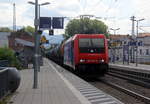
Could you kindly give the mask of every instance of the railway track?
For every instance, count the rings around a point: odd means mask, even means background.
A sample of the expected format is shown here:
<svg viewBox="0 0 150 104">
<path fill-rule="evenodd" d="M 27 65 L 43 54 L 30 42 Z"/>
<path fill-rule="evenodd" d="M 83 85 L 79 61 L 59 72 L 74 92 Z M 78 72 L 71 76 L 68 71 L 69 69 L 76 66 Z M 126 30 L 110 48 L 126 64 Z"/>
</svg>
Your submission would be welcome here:
<svg viewBox="0 0 150 104">
<path fill-rule="evenodd" d="M 133 83 L 141 86 L 146 88 L 150 88 L 150 75 L 145 73 L 135 72 L 122 70 L 116 69 L 110 69 L 108 73 L 108 75 L 109 75 L 123 79 L 127 80 Z"/>
<path fill-rule="evenodd" d="M 142 101 L 146 103 L 146 104 L 150 104 L 150 98 L 142 95 L 130 90 L 116 84 L 105 80 L 99 80 L 106 84 L 112 87 L 125 93 L 136 98 L 137 99 Z"/>
<path fill-rule="evenodd" d="M 111 86 L 110 87 L 119 91 L 122 93 L 123 91 L 123 93 L 129 95 L 127 96 L 131 96 L 135 99 L 139 100 L 145 104 L 150 104 L 150 94 L 147 93 L 150 93 L 149 91 L 150 85 L 150 75 L 145 73 L 135 72 L 129 71 L 129 72 L 125 70 L 121 71 L 123 70 L 114 69 L 110 69 L 108 73 L 104 78 L 100 78 L 98 82 L 96 81 L 97 84 L 93 85 L 96 86 L 98 88 L 97 86 L 101 86 L 102 83 L 106 84 L 107 86 Z M 119 79 L 120 81 L 119 80 L 116 84 L 116 79 Z M 130 102 L 128 100 L 128 103 L 125 102 L 127 101 L 123 101 L 127 104 Z M 138 88 L 134 88 L 135 85 Z M 122 84 L 121 82 L 124 81 L 123 83 L 125 84 Z M 131 103 L 134 104 L 138 104 L 136 103 Z M 120 99 L 124 99 L 122 98 L 124 97 L 120 98 Z M 113 96 L 116 94 L 112 95 L 114 94 L 111 95 Z M 106 89 L 107 94 L 108 93 Z M 142 103 L 137 103 L 140 104 Z M 103 90 L 102 88 L 101 90 Z M 128 99 L 130 99 L 129 97 Z M 108 78 L 109 77 L 111 78 Z"/>
</svg>

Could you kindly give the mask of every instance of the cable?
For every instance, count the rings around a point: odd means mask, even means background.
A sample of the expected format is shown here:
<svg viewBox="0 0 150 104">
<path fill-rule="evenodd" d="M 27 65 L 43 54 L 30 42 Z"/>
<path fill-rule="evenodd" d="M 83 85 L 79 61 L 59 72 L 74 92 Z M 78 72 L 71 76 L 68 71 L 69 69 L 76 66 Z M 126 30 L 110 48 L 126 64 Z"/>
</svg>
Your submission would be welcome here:
<svg viewBox="0 0 150 104">
<path fill-rule="evenodd" d="M 108 15 L 107 14 L 108 14 L 110 10 L 114 7 L 117 8 L 118 4 L 117 3 L 118 0 L 116 0 L 114 1 L 116 2 L 112 2 L 115 0 L 112 0 L 111 0 L 110 5 L 109 4 L 108 9 L 106 9 L 105 13 L 107 13 L 106 15 L 106 21 L 108 17 Z M 115 6 L 115 4 L 116 4 L 116 5 Z M 115 15 L 115 17 L 116 17 L 116 16 Z"/>
<path fill-rule="evenodd" d="M 146 33 L 150 33 L 150 32 L 146 31 L 140 27 L 138 28 Z"/>
<path fill-rule="evenodd" d="M 100 5 L 103 0 L 98 0 L 98 2 L 93 5 L 89 5 L 95 8 L 99 5 Z"/>
</svg>

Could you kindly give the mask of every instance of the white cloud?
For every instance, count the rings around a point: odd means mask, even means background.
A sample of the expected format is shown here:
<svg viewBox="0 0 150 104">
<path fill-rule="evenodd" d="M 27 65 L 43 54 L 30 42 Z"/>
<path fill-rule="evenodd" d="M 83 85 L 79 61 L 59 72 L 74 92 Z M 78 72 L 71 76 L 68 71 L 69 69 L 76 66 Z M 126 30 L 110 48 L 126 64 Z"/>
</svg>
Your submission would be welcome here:
<svg viewBox="0 0 150 104">
<path fill-rule="evenodd" d="M 41 7 L 41 15 L 44 16 L 61 16 L 74 17 L 78 16 L 82 14 L 89 14 L 94 15 L 100 17 L 107 18 L 107 21 L 103 20 L 109 27 L 110 28 L 118 28 L 119 26 L 120 30 L 117 32 L 122 34 L 127 33 L 131 34 L 131 22 L 130 18 L 133 14 L 134 15 L 138 18 L 144 18 L 147 20 L 140 22 L 140 25 L 150 25 L 150 0 L 128 0 L 122 1 L 116 0 L 118 1 L 112 0 L 86 0 L 70 0 L 72 1 L 64 0 L 52 0 L 48 2 L 52 3 Z M 27 3 L 29 1 L 23 0 L 13 0 L 16 1 L 16 9 L 17 25 L 25 26 L 28 25 L 32 25 L 33 27 L 34 13 L 34 6 Z M 12 26 L 12 22 L 13 10 L 12 1 L 10 2 L 0 1 L 0 14 L 3 14 L 1 15 L 0 16 L 0 22 L 1 26 Z M 47 0 L 40 0 L 39 3 L 43 3 L 48 1 Z M 36 1 L 32 0 L 30 0 L 34 2 Z M 116 18 L 111 18 L 114 17 Z"/>
<path fill-rule="evenodd" d="M 0 6 L 1 7 L 0 12 L 1 16 L 0 14 L 0 22 L 1 26 L 9 26 L 10 23 L 12 23 L 12 19 L 13 13 L 11 5 L 7 3 L 1 3 Z"/>
</svg>

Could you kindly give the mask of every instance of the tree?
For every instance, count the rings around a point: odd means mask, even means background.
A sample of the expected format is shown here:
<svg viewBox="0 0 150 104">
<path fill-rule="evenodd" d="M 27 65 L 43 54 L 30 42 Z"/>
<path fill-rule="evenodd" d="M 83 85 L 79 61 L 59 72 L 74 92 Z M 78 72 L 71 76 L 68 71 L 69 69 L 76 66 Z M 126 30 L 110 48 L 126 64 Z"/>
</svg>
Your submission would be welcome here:
<svg viewBox="0 0 150 104">
<path fill-rule="evenodd" d="M 88 18 L 83 18 L 79 19 L 74 19 L 69 22 L 66 28 L 64 36 L 66 38 L 68 38 L 74 35 L 75 34 L 106 34 L 104 35 L 108 36 L 108 30 L 107 32 L 108 27 L 101 21 L 94 19 L 96 20 L 92 20 Z"/>
<path fill-rule="evenodd" d="M 0 32 L 12 32 L 12 30 L 7 27 L 1 27 L 0 30 Z"/>
<path fill-rule="evenodd" d="M 25 31 L 28 32 L 32 33 L 33 35 L 35 31 L 35 30 L 36 29 L 30 26 L 26 26 L 28 27 L 25 27 Z"/>
<path fill-rule="evenodd" d="M 27 27 L 24 27 L 18 30 L 17 32 L 24 32 L 31 33 L 33 35 L 35 30 L 36 29 L 30 26 L 25 26 Z"/>
</svg>

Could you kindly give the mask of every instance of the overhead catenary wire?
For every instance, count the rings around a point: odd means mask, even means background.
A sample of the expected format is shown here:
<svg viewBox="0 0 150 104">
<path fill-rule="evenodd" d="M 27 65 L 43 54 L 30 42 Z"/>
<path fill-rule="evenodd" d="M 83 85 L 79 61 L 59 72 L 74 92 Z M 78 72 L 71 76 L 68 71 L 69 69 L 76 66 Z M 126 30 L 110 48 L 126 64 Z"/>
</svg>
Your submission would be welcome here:
<svg viewBox="0 0 150 104">
<path fill-rule="evenodd" d="M 106 15 L 105 14 L 105 19 L 106 21 L 109 17 L 109 15 L 108 14 L 113 7 L 117 8 L 117 7 L 119 3 L 116 2 L 119 0 L 111 0 L 111 1 L 108 7 L 105 11 Z M 113 16 L 113 18 L 116 18 L 116 16 Z"/>
<path fill-rule="evenodd" d="M 146 33 L 150 33 L 150 31 L 147 31 L 143 29 L 140 27 L 139 28 L 139 29 Z"/>
</svg>

